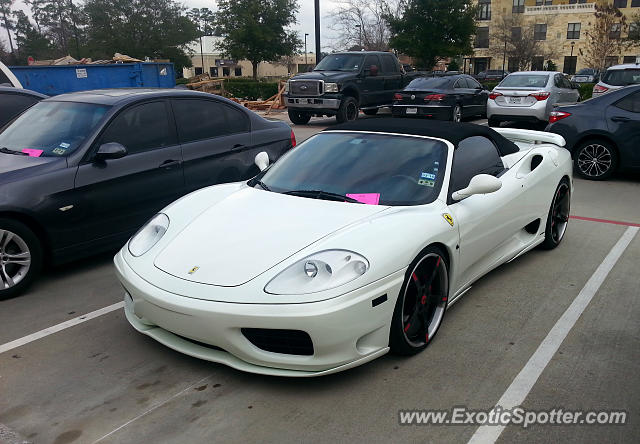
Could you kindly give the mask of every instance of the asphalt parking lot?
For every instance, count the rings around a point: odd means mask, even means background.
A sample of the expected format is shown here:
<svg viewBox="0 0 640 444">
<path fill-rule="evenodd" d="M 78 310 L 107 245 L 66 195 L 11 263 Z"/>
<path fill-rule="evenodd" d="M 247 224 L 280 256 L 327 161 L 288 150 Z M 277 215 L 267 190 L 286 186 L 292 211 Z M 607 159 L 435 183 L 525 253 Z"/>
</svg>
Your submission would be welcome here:
<svg viewBox="0 0 640 444">
<path fill-rule="evenodd" d="M 535 250 L 483 277 L 447 314 L 438 336 L 422 354 L 409 358 L 388 355 L 350 371 L 313 379 L 288 379 L 248 374 L 179 354 L 132 330 L 119 305 L 123 295 L 108 254 L 52 270 L 23 296 L 0 302 L 0 442 L 68 443 L 193 442 L 467 442 L 482 431 L 475 425 L 399 425 L 399 410 L 449 409 L 455 406 L 489 410 L 511 391 L 514 380 L 530 373 L 530 360 L 550 338 L 560 343 L 525 394 L 522 406 L 528 409 L 624 410 L 629 414 L 625 425 L 537 425 L 526 428 L 508 425 L 497 439 L 499 443 L 514 442 L 638 442 L 640 435 L 640 267 L 640 176 L 622 176 L 606 182 L 592 182 L 576 179 L 568 233 L 556 251 Z M 332 123 L 334 119 L 313 119 L 308 125 L 293 127 L 299 143 Z M 567 310 L 578 315 L 574 324 L 565 322 Z M 575 301 L 584 300 L 584 311 L 574 312 Z M 557 327 L 569 328 L 565 338 L 557 336 Z"/>
</svg>

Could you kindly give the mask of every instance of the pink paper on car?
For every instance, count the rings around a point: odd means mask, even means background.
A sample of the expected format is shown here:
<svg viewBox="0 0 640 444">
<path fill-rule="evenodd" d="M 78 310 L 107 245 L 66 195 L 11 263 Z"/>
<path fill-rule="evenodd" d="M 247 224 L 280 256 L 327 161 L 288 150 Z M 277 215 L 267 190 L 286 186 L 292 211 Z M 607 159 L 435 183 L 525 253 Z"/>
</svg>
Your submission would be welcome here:
<svg viewBox="0 0 640 444">
<path fill-rule="evenodd" d="M 373 205 L 378 205 L 380 197 L 380 193 L 364 193 L 362 194 L 346 194 L 347 197 L 351 198 L 363 203 Z"/>
<path fill-rule="evenodd" d="M 34 149 L 23 149 L 22 152 L 27 154 L 32 157 L 38 157 L 42 155 L 43 151 L 44 150 Z"/>
</svg>

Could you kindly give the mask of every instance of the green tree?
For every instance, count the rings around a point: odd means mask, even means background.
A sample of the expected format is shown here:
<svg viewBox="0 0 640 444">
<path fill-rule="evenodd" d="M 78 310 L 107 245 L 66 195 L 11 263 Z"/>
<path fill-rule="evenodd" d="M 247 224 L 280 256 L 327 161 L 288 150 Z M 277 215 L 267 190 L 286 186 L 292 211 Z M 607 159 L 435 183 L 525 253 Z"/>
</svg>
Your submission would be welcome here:
<svg viewBox="0 0 640 444">
<path fill-rule="evenodd" d="M 218 23 L 223 39 L 219 47 L 226 55 L 236 60 L 247 59 L 252 63 L 253 71 L 253 78 L 257 80 L 257 71 L 259 63 L 266 61 L 273 61 L 294 54 L 302 43 L 298 36 L 295 32 L 285 29 L 296 22 L 295 14 L 298 8 L 297 0 L 218 0 L 218 16 L 221 18 Z"/>
<path fill-rule="evenodd" d="M 36 28 L 39 33 L 42 33 L 42 29 L 41 24 L 44 13 L 44 8 L 48 0 L 24 0 L 24 3 L 28 5 L 32 16 L 36 25 Z"/>
<path fill-rule="evenodd" d="M 217 29 L 216 22 L 216 17 L 215 13 L 208 8 L 193 8 L 186 13 L 186 14 L 197 26 L 200 35 L 204 36 L 219 35 L 220 31 Z"/>
<path fill-rule="evenodd" d="M 5 29 L 7 34 L 11 53 L 15 54 L 13 40 L 11 32 L 15 29 L 15 23 L 12 16 L 12 7 L 15 0 L 0 0 L 0 18 L 2 25 Z"/>
<path fill-rule="evenodd" d="M 53 49 L 49 40 L 36 29 L 30 21 L 26 14 L 21 9 L 13 13 L 16 20 L 15 31 L 15 39 L 17 47 L 17 62 L 21 64 L 26 64 L 28 57 L 32 56 L 36 59 L 52 57 Z"/>
<path fill-rule="evenodd" d="M 87 19 L 87 44 L 90 54 L 95 57 L 111 58 L 116 51 L 140 59 L 149 58 L 169 58 L 176 66 L 177 72 L 181 72 L 183 66 L 191 66 L 191 61 L 185 52 L 186 44 L 198 38 L 198 27 L 185 15 L 186 9 L 172 0 L 87 0 L 84 9 Z"/>
<path fill-rule="evenodd" d="M 475 22 L 477 8 L 472 4 L 472 0 L 406 0 L 398 16 L 386 15 L 391 31 L 390 47 L 418 59 L 423 67 L 429 69 L 436 64 L 439 59 L 472 53 L 471 41 L 476 29 Z"/>
</svg>

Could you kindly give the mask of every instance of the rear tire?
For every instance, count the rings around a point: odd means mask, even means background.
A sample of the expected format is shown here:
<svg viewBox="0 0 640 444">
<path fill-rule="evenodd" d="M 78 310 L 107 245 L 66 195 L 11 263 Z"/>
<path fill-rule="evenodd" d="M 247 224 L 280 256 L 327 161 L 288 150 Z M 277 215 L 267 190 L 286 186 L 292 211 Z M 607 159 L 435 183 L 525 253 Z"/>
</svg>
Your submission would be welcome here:
<svg viewBox="0 0 640 444">
<path fill-rule="evenodd" d="M 561 242 L 565 235 L 568 224 L 570 210 L 571 190 L 569 180 L 563 177 L 556 189 L 546 223 L 545 232 L 545 239 L 541 246 L 545 249 L 550 250 L 556 248 Z"/>
<path fill-rule="evenodd" d="M 358 117 L 359 110 L 359 106 L 357 101 L 354 97 L 346 96 L 342 102 L 338 110 L 336 115 L 336 119 L 337 123 L 343 123 L 351 121 L 355 121 Z"/>
<path fill-rule="evenodd" d="M 25 225 L 13 219 L 0 218 L 0 300 L 18 296 L 34 281 L 41 271 L 43 260 L 43 251 L 40 241 L 32 231 Z"/>
<path fill-rule="evenodd" d="M 423 250 L 419 256 L 409 266 L 395 306 L 390 332 L 389 344 L 392 352 L 402 355 L 414 355 L 426 348 L 437 332 L 443 320 L 448 300 L 448 265 L 444 254 L 441 249 L 434 246 L 429 246 Z"/>
<path fill-rule="evenodd" d="M 499 127 L 500 125 L 500 121 L 492 117 L 489 117 L 488 120 L 488 126 L 491 127 Z"/>
<path fill-rule="evenodd" d="M 299 111 L 291 109 L 288 109 L 288 115 L 291 122 L 297 125 L 302 125 L 306 124 L 310 121 L 311 117 L 311 114 L 306 112 Z"/>
<path fill-rule="evenodd" d="M 591 180 L 605 180 L 611 177 L 617 168 L 618 164 L 618 157 L 615 148 L 607 141 L 600 139 L 590 139 L 581 143 L 573 152 L 574 167 L 580 177 Z"/>
<path fill-rule="evenodd" d="M 369 109 L 363 110 L 363 113 L 368 116 L 373 116 L 377 114 L 379 110 L 380 109 L 376 108 L 374 109 Z"/>
<path fill-rule="evenodd" d="M 462 107 L 458 104 L 457 104 L 453 107 L 450 119 L 450 120 L 454 122 L 462 122 Z"/>
</svg>

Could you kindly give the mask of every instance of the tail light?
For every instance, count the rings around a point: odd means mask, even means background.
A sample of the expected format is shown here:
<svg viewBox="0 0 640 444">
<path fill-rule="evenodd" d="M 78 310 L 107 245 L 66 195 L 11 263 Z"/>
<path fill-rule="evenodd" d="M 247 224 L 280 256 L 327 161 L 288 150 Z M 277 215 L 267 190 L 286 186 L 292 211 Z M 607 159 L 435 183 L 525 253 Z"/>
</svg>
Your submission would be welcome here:
<svg viewBox="0 0 640 444">
<path fill-rule="evenodd" d="M 297 144 L 296 138 L 294 133 L 292 129 L 291 131 L 291 144 L 292 148 L 296 146 Z"/>
<path fill-rule="evenodd" d="M 403 98 L 402 94 L 398 93 L 397 93 L 395 94 L 394 95 L 394 100 L 397 100 L 402 101 L 403 99 Z"/>
<path fill-rule="evenodd" d="M 489 95 L 489 99 L 494 100 L 498 97 L 503 95 L 502 93 L 496 92 L 491 92 Z"/>
<path fill-rule="evenodd" d="M 563 119 L 567 117 L 571 116 L 571 113 L 560 111 L 552 111 L 550 114 L 549 119 L 549 123 L 553 123 Z"/>
<path fill-rule="evenodd" d="M 446 95 L 444 94 L 429 94 L 425 96 L 424 101 L 441 101 L 445 99 Z"/>
<path fill-rule="evenodd" d="M 609 88 L 599 85 L 596 84 L 593 89 L 593 93 L 606 93 L 609 89 Z"/>
<path fill-rule="evenodd" d="M 550 92 L 537 92 L 535 93 L 529 94 L 530 97 L 534 97 L 537 101 L 543 101 L 547 99 L 550 96 Z"/>
</svg>

